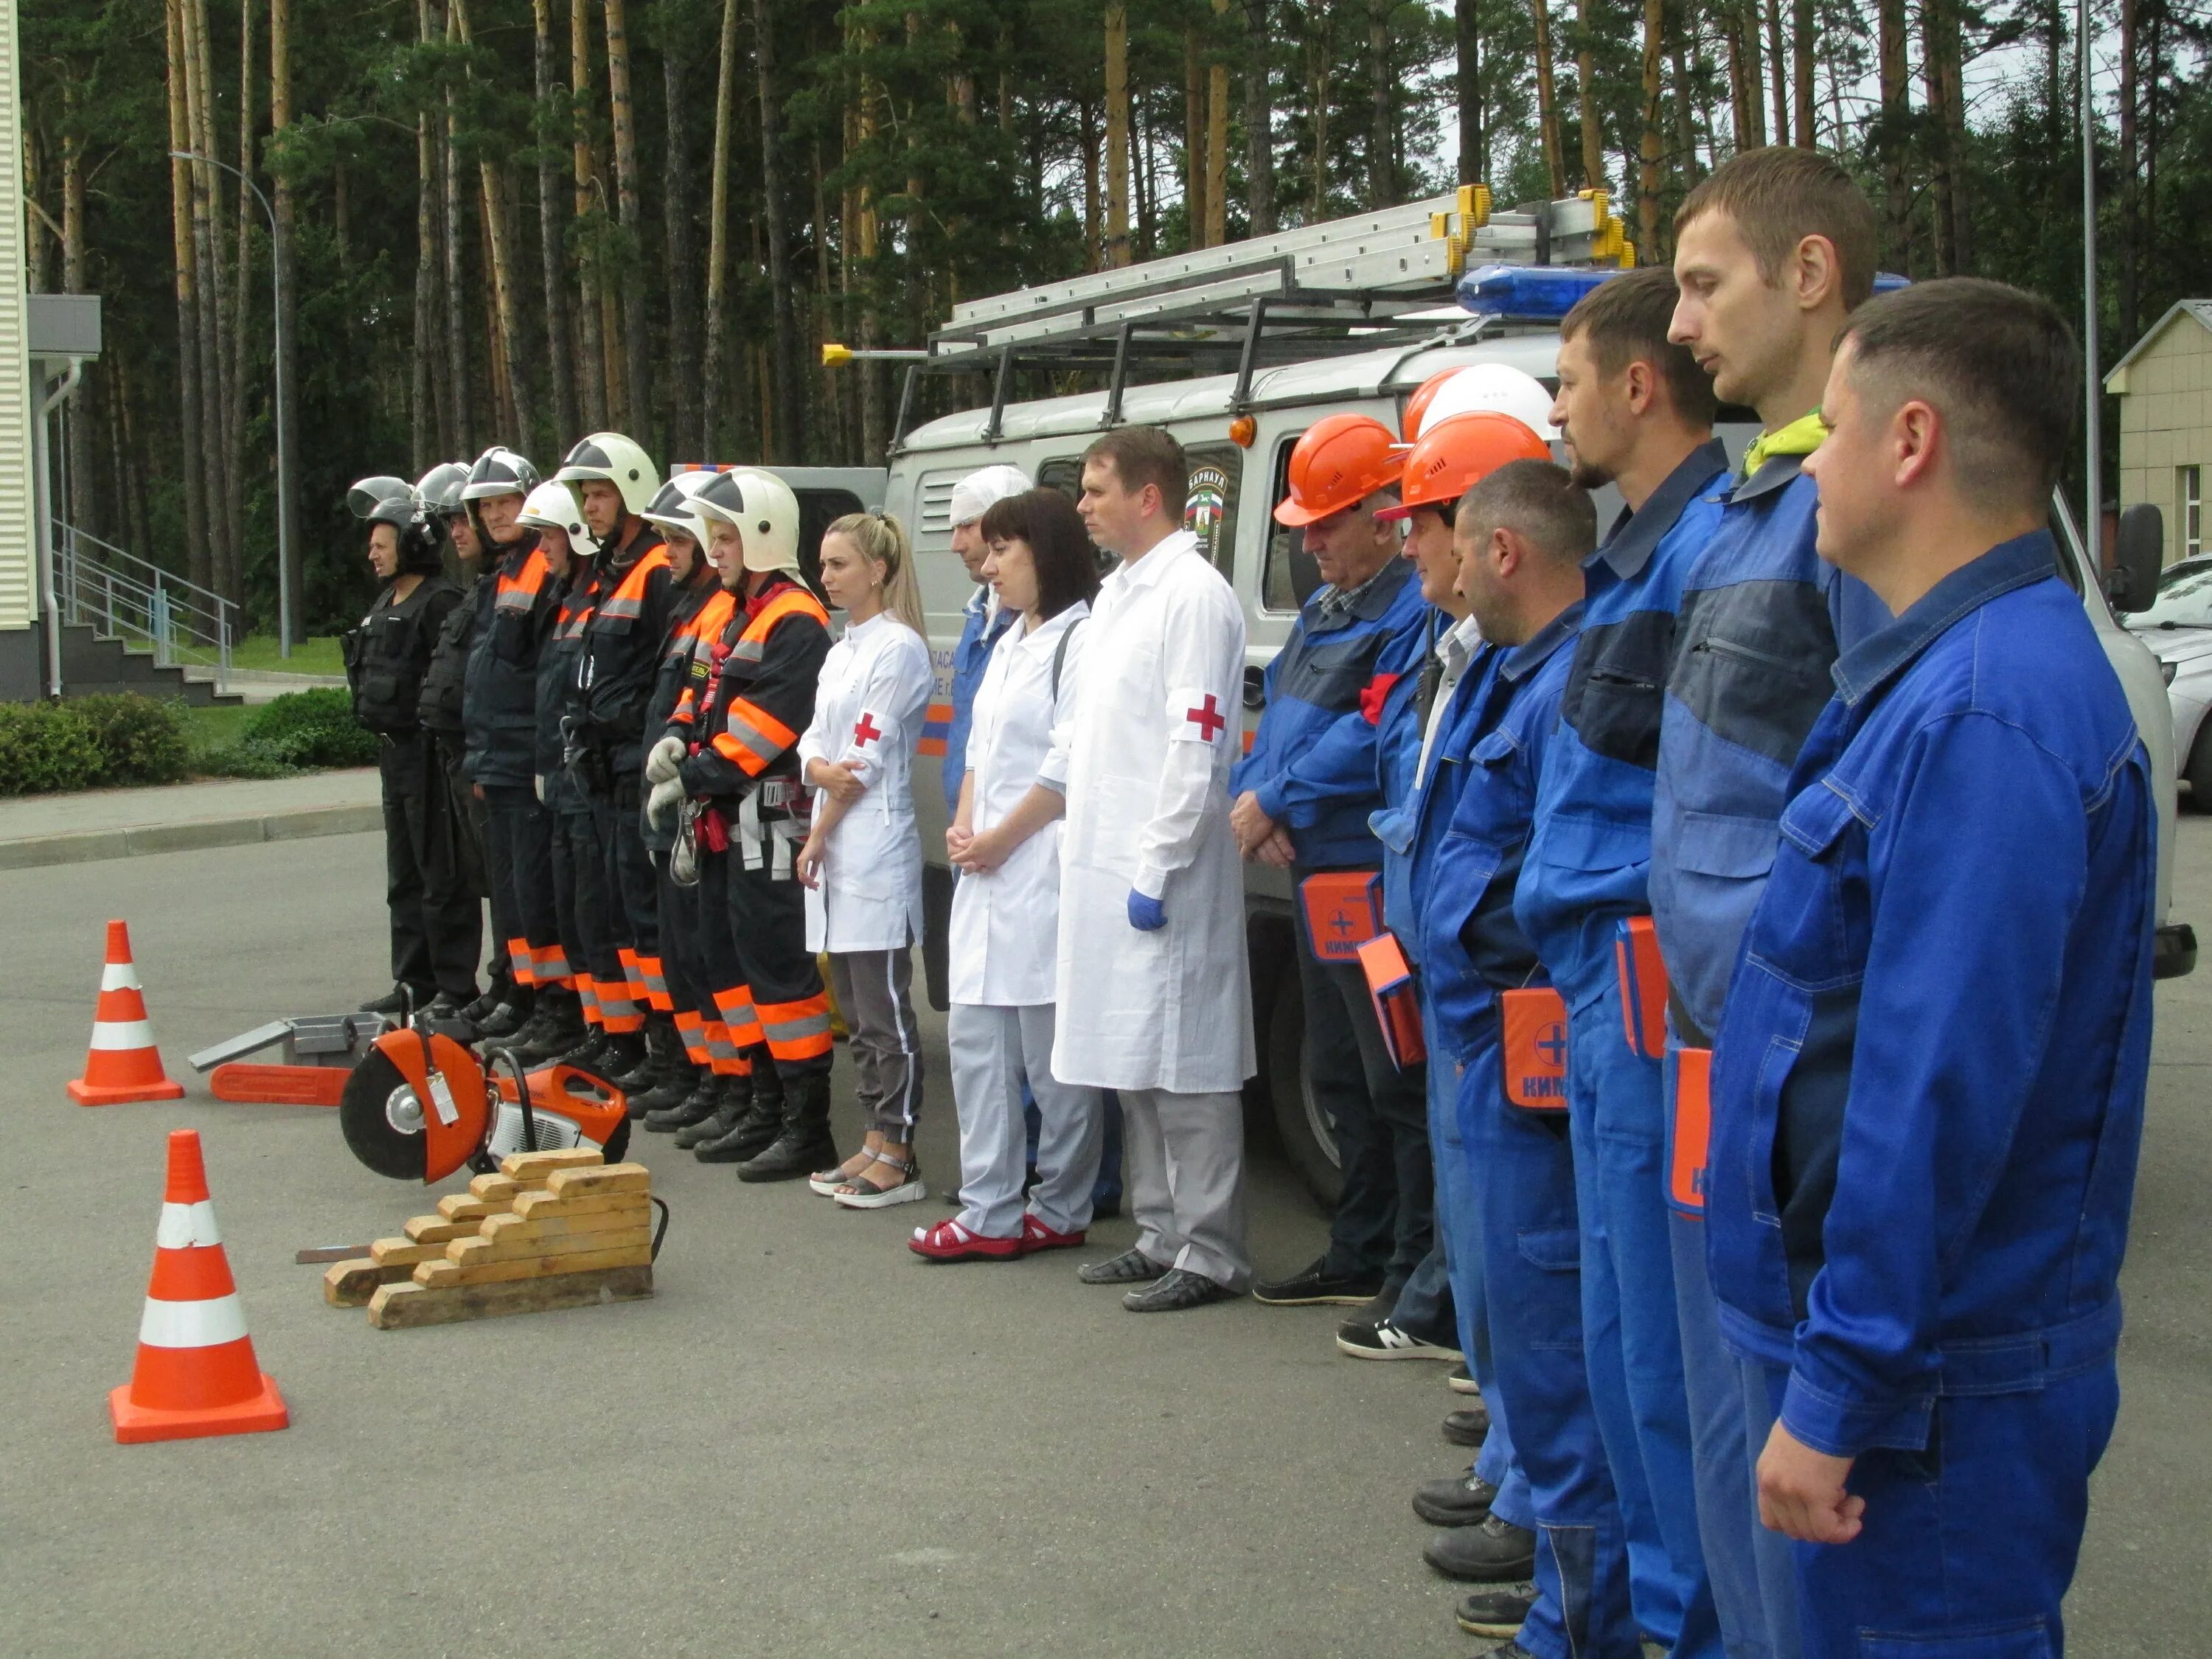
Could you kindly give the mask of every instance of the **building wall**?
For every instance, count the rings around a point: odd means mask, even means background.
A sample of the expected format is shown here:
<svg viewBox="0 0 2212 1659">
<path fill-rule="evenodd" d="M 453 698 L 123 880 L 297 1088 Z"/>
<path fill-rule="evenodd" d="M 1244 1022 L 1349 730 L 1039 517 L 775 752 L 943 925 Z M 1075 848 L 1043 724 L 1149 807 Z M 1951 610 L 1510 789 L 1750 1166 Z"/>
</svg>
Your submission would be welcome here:
<svg viewBox="0 0 2212 1659">
<path fill-rule="evenodd" d="M 2182 534 L 2177 495 L 2177 468 L 2195 465 L 2206 488 L 2212 489 L 2212 331 L 2185 312 L 2172 319 L 2162 333 L 2126 368 L 2124 393 L 2119 397 L 2121 423 L 2119 499 L 2123 507 L 2147 501 L 2160 507 L 2164 515 L 2167 563 L 2180 556 Z"/>
</svg>

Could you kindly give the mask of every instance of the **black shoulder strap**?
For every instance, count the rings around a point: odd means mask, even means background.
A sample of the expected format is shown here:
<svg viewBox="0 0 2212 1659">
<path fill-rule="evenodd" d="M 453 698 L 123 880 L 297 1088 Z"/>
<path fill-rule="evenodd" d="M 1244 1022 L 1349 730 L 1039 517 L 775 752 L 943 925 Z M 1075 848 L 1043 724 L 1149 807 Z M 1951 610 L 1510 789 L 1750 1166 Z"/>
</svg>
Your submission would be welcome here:
<svg viewBox="0 0 2212 1659">
<path fill-rule="evenodd" d="M 1075 632 L 1088 617 L 1074 618 L 1067 626 L 1055 648 L 1050 672 L 1050 693 L 1053 702 L 1056 704 L 1059 694 L 1063 665 L 1070 641 Z"/>
</svg>

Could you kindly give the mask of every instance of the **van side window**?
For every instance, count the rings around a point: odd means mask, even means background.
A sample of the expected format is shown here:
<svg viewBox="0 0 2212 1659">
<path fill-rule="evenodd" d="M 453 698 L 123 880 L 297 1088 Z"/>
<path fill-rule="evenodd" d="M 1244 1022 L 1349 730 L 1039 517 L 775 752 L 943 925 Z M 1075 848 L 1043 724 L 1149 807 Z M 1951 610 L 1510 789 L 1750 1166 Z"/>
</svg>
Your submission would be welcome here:
<svg viewBox="0 0 2212 1659">
<path fill-rule="evenodd" d="M 820 598 L 823 592 L 820 580 L 820 543 L 828 526 L 841 517 L 864 510 L 860 499 L 847 491 L 830 489 L 803 489 L 796 492 L 800 509 L 799 549 L 802 571 L 807 586 Z"/>
<path fill-rule="evenodd" d="M 1040 465 L 1036 474 L 1038 487 L 1059 489 L 1074 501 L 1080 498 L 1081 456 L 1050 458 Z"/>
<path fill-rule="evenodd" d="M 1316 561 L 1304 550 L 1302 530 L 1274 522 L 1271 509 L 1263 572 L 1261 602 L 1263 610 L 1287 614 L 1297 611 L 1308 598 L 1322 585 Z M 1299 434 L 1289 434 L 1280 440 L 1273 467 L 1274 484 L 1269 504 L 1286 499 L 1289 494 L 1287 473 L 1290 457 Z"/>
</svg>

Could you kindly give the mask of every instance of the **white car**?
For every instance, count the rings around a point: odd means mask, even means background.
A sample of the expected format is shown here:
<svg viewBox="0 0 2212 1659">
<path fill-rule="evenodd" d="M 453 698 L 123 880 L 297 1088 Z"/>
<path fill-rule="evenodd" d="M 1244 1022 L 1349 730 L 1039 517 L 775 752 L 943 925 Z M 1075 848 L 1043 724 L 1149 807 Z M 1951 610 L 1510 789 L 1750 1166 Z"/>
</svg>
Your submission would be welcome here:
<svg viewBox="0 0 2212 1659">
<path fill-rule="evenodd" d="M 2203 718 L 2212 704 L 2212 555 L 2183 560 L 2160 572 L 2154 600 L 2145 610 L 2121 612 L 2120 619 L 2157 657 L 2167 687 L 2173 722 L 2173 750 L 2179 777 L 2188 783 L 2199 810 L 2212 810 L 2212 731 Z"/>
</svg>

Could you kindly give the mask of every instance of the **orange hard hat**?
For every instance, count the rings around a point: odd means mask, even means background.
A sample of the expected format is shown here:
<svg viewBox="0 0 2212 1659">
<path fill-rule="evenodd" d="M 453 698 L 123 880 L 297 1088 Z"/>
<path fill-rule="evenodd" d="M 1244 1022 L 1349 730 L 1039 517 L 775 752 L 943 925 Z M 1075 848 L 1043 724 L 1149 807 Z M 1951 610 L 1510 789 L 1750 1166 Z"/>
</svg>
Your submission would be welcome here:
<svg viewBox="0 0 2212 1659">
<path fill-rule="evenodd" d="M 1544 441 L 1520 421 L 1506 415 L 1485 411 L 1453 416 L 1424 434 L 1404 459 L 1399 505 L 1377 514 L 1378 518 L 1403 518 L 1417 507 L 1449 508 L 1473 485 L 1502 466 L 1520 459 L 1549 460 L 1551 453 Z"/>
<path fill-rule="evenodd" d="M 1408 398 L 1401 418 L 1401 441 L 1409 446 L 1419 440 L 1426 412 L 1443 385 L 1461 370 L 1452 368 L 1430 377 L 1420 384 Z"/>
<path fill-rule="evenodd" d="M 1274 508 L 1277 522 L 1291 526 L 1308 525 L 1354 506 L 1397 482 L 1401 463 L 1388 427 L 1364 414 L 1340 413 L 1326 416 L 1304 432 L 1295 445 L 1288 463 L 1289 497 Z"/>
</svg>

